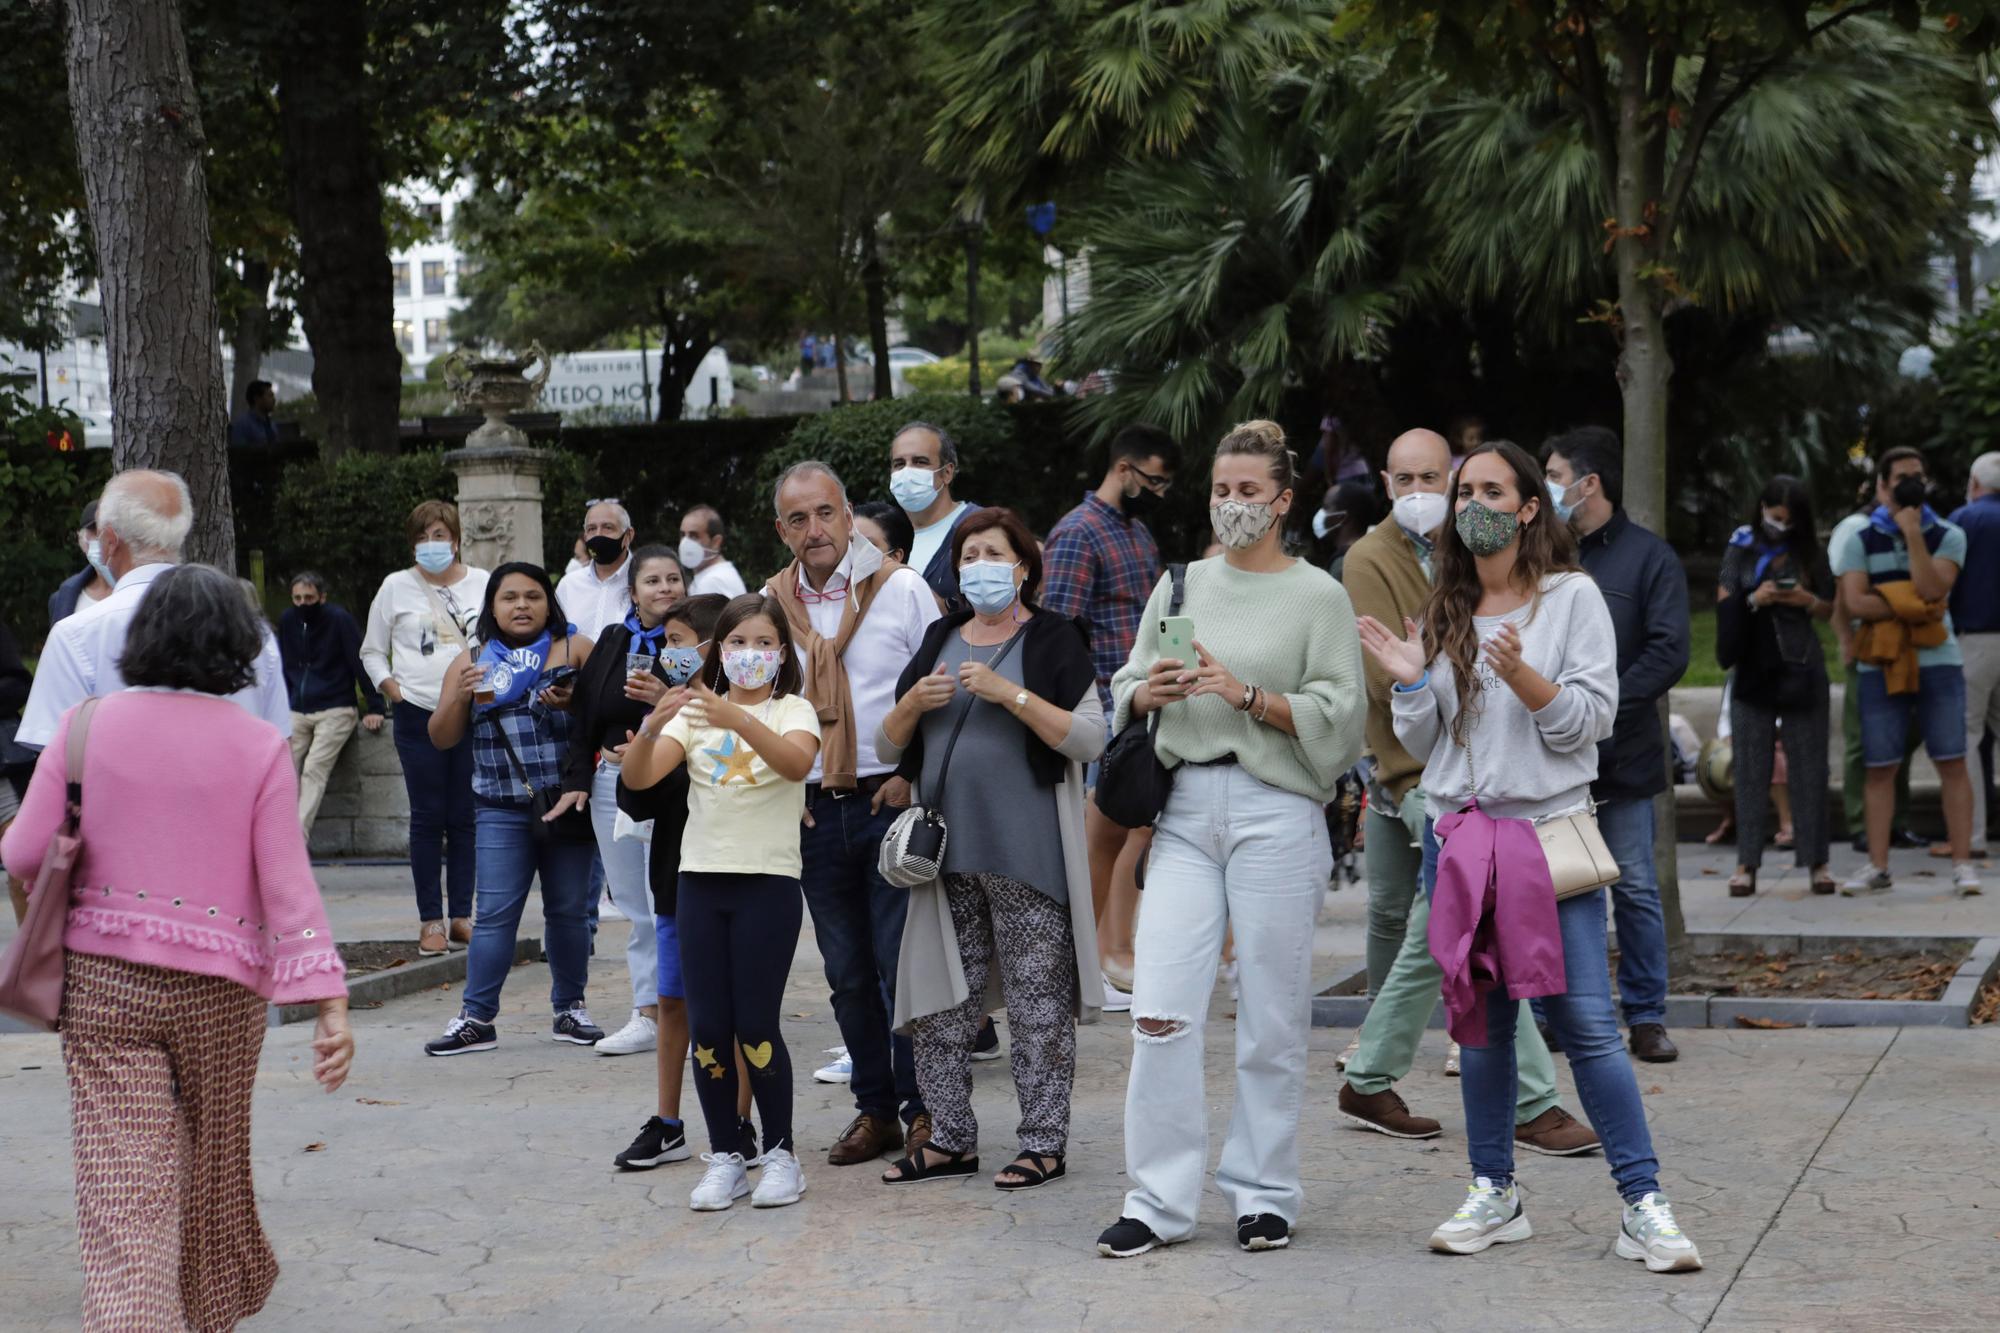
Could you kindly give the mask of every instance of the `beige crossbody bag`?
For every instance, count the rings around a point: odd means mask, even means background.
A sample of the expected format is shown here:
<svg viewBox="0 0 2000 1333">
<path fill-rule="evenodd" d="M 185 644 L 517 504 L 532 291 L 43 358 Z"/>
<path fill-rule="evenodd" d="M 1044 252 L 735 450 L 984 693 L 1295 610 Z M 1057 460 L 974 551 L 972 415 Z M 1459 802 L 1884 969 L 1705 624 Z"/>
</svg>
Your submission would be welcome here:
<svg viewBox="0 0 2000 1333">
<path fill-rule="evenodd" d="M 1594 814 L 1595 802 L 1589 802 L 1583 809 L 1561 814 L 1547 815 L 1531 821 L 1542 848 L 1557 901 L 1587 893 L 1617 882 L 1621 872 L 1605 841 Z M 1480 796 L 1469 734 L 1464 747 L 1475 800 Z"/>
</svg>

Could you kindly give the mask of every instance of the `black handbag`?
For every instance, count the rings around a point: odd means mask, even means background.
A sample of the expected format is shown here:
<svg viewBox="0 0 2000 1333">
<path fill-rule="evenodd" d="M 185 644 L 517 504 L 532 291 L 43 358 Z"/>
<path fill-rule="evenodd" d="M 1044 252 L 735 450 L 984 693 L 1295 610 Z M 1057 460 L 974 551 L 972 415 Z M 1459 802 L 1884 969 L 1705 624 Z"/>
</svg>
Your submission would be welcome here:
<svg viewBox="0 0 2000 1333">
<path fill-rule="evenodd" d="M 1161 711 L 1155 710 L 1149 719 L 1134 719 L 1110 741 L 1101 759 L 1094 799 L 1099 812 L 1114 823 L 1130 829 L 1152 826 L 1162 811 L 1172 789 L 1173 775 L 1159 759 L 1154 744 Z M 1176 563 L 1167 567 L 1172 582 L 1168 615 L 1179 614 L 1185 595 L 1186 564 Z"/>
<path fill-rule="evenodd" d="M 559 786 L 538 788 L 532 783 L 504 725 L 497 717 L 492 722 L 514 768 L 517 778 L 530 798 L 531 828 L 538 840 L 574 843 L 595 841 L 594 825 L 586 808 L 572 808 L 552 821 L 545 818 L 564 795 Z"/>
</svg>

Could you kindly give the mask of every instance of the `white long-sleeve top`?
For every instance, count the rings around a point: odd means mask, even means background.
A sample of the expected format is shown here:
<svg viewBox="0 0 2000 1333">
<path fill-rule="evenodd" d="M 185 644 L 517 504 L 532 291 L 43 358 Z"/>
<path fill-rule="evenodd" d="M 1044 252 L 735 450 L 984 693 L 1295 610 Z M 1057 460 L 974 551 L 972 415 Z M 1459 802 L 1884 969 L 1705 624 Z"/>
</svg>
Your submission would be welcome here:
<svg viewBox="0 0 2000 1333">
<path fill-rule="evenodd" d="M 421 573 L 414 566 L 391 573 L 383 582 L 370 607 L 360 652 L 362 666 L 377 689 L 393 674 L 407 702 L 427 710 L 436 710 L 446 667 L 463 649 L 450 639 L 450 627 L 440 623 Z M 490 573 L 478 567 L 462 566 L 465 575 L 456 582 L 436 589 L 447 613 L 465 640 L 473 637 Z"/>
</svg>

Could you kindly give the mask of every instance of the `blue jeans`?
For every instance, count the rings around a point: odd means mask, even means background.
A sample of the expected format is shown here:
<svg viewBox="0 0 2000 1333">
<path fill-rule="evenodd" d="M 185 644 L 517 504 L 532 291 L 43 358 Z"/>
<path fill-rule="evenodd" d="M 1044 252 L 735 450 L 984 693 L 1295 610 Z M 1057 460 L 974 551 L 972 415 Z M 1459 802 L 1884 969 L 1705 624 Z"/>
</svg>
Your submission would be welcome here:
<svg viewBox="0 0 2000 1333">
<path fill-rule="evenodd" d="M 1636 1079 L 1622 1042 L 1610 990 L 1604 895 L 1592 891 L 1558 903 L 1558 917 L 1565 958 L 1566 994 L 1541 999 L 1573 1075 L 1586 1119 L 1598 1134 L 1621 1197 L 1628 1203 L 1657 1188 L 1658 1167 Z M 1472 1172 L 1503 1186 L 1514 1178 L 1517 1077 L 1514 1036 L 1519 1005 L 1501 987 L 1487 993 L 1487 1046 L 1461 1048 L 1461 1082 Z M 1434 893 L 1438 851 L 1432 827 L 1427 820 L 1424 836 L 1424 880 L 1426 895 Z"/>
<path fill-rule="evenodd" d="M 1967 752 L 1966 689 L 1963 667 L 1956 665 L 1922 666 L 1916 693 L 1888 695 L 1882 670 L 1858 671 L 1863 762 L 1870 768 L 1900 765 L 1905 761 L 1908 737 L 1913 721 L 1922 736 L 1927 753 L 1934 762 L 1964 758 Z"/>
<path fill-rule="evenodd" d="M 584 899 L 592 850 L 590 843 L 539 838 L 530 823 L 535 817 L 528 807 L 481 803 L 477 807 L 478 910 L 468 954 L 468 973 L 462 1008 L 467 1015 L 486 1023 L 495 1016 L 502 987 L 513 966 L 518 927 L 531 885 L 540 876 L 545 924 L 545 951 L 550 968 L 552 1007 L 557 1014 L 583 1002 L 586 982 L 588 941 Z"/>
<path fill-rule="evenodd" d="M 1668 978 L 1668 954 L 1665 926 L 1654 859 L 1655 833 L 1653 802 L 1649 797 L 1601 802 L 1596 811 L 1599 826 L 1621 875 L 1612 886 L 1612 910 L 1620 952 L 1617 973 L 1618 990 L 1626 1026 L 1644 1023 L 1664 1023 Z"/>
<path fill-rule="evenodd" d="M 821 795 L 807 807 L 814 823 L 801 826 L 802 888 L 823 960 L 835 1016 L 853 1064 L 851 1088 L 857 1110 L 888 1118 L 900 1111 L 906 1124 L 924 1109 L 917 1083 L 911 1038 L 891 1035 L 894 990 L 909 892 L 889 885 L 878 873 L 877 860 L 881 839 L 900 810 L 886 805 L 871 815 L 871 797 Z"/>
<path fill-rule="evenodd" d="M 449 893 L 449 915 L 454 918 L 472 917 L 475 881 L 475 850 L 472 743 L 469 736 L 447 751 L 434 747 L 427 731 L 432 712 L 407 702 L 392 707 L 392 731 L 406 786 L 410 808 L 408 835 L 410 864 L 420 921 L 441 920 L 446 916 L 444 888 Z"/>
</svg>

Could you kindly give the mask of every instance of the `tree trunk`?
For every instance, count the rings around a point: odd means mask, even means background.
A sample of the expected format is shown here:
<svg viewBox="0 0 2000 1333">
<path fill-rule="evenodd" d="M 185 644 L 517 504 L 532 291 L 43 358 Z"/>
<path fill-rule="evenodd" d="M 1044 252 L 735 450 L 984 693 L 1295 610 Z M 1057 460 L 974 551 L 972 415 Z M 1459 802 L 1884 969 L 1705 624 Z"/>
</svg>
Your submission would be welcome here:
<svg viewBox="0 0 2000 1333">
<path fill-rule="evenodd" d="M 229 412 L 242 411 L 246 405 L 248 386 L 260 376 L 262 356 L 268 343 L 270 316 L 268 296 L 272 273 L 271 264 L 262 260 L 245 258 L 240 277 L 243 297 L 230 331 L 232 358 L 227 406 Z"/>
<path fill-rule="evenodd" d="M 978 399 L 982 394 L 979 349 L 980 316 L 979 309 L 979 264 L 983 226 L 983 222 L 975 221 L 967 230 L 965 240 L 967 272 L 967 294 L 969 373 L 969 395 Z"/>
<path fill-rule="evenodd" d="M 844 319 L 836 312 L 835 317 L 836 331 L 833 336 L 835 353 L 834 357 L 838 390 L 838 400 L 842 405 L 852 402 L 847 363 L 848 351 L 844 335 L 838 330 L 844 326 Z"/>
<path fill-rule="evenodd" d="M 656 291 L 656 311 L 660 323 L 662 360 L 658 389 L 659 398 L 658 421 L 678 421 L 685 415 L 686 390 L 706 350 L 705 345 L 698 348 L 689 320 L 670 306 L 665 288 Z"/>
<path fill-rule="evenodd" d="M 874 359 L 873 396 L 877 401 L 891 399 L 894 393 L 886 310 L 886 276 L 879 250 L 876 220 L 871 216 L 864 219 L 861 230 L 862 270 L 870 343 Z"/>
<path fill-rule="evenodd" d="M 1964 232 L 1957 237 L 1953 247 L 1954 272 L 1956 291 L 1955 309 L 1960 319 L 1969 319 L 1976 311 L 1977 298 L 1973 242 L 1970 233 L 1973 200 L 1972 193 L 1971 168 L 1967 166 L 1959 172 L 1953 188 L 1953 195 Z"/>
<path fill-rule="evenodd" d="M 71 112 L 97 256 L 115 425 L 114 469 L 153 468 L 176 472 L 186 480 L 194 502 L 193 526 L 185 548 L 186 557 L 235 571 L 235 553 L 209 212 L 203 161 L 206 146 L 178 3 L 173 0 L 68 0 L 67 67 Z"/>
<path fill-rule="evenodd" d="M 332 458 L 351 450 L 390 452 L 397 450 L 402 358 L 394 337 L 392 290 L 379 152 L 374 141 L 366 55 L 368 6 L 307 1 L 283 6 L 279 106 L 291 209 L 300 244 L 300 321 L 314 356 L 313 387 L 326 428 L 321 457 Z"/>
</svg>

